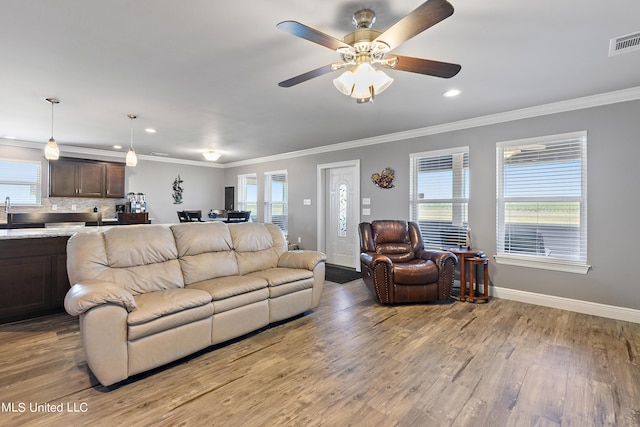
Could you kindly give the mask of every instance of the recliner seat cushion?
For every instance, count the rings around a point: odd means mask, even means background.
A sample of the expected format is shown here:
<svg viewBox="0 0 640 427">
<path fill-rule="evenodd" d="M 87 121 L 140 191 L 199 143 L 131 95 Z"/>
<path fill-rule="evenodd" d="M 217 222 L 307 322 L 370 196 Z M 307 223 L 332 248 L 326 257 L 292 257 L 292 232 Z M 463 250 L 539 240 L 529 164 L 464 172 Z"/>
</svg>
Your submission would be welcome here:
<svg viewBox="0 0 640 427">
<path fill-rule="evenodd" d="M 127 316 L 128 334 L 128 340 L 131 341 L 157 333 L 169 330 L 204 319 L 210 318 L 213 314 L 213 306 L 211 302 L 211 296 L 206 292 L 194 289 L 171 289 L 160 291 L 152 292 L 135 296 L 137 308 Z"/>
<path fill-rule="evenodd" d="M 394 264 L 393 268 L 394 282 L 399 284 L 410 285 L 422 285 L 438 282 L 438 269 L 434 262 L 430 260 L 415 259 L 407 263 L 400 263 Z"/>
<path fill-rule="evenodd" d="M 268 285 L 266 280 L 258 277 L 244 276 L 227 276 L 208 280 L 196 283 L 188 286 L 189 289 L 199 289 L 207 292 L 212 296 L 214 311 L 216 314 L 252 304 L 261 301 L 266 301 L 269 297 Z"/>
</svg>

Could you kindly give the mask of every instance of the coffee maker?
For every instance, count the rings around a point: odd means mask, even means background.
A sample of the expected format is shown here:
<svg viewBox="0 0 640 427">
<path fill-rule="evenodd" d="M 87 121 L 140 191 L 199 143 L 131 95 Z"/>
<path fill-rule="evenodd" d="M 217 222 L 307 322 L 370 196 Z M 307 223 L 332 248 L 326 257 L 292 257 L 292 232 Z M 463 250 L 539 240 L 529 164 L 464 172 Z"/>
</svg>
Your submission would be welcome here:
<svg viewBox="0 0 640 427">
<path fill-rule="evenodd" d="M 127 202 L 126 207 L 129 213 L 143 213 L 147 211 L 146 202 L 146 197 L 144 193 L 135 193 L 131 192 L 127 194 Z"/>
</svg>

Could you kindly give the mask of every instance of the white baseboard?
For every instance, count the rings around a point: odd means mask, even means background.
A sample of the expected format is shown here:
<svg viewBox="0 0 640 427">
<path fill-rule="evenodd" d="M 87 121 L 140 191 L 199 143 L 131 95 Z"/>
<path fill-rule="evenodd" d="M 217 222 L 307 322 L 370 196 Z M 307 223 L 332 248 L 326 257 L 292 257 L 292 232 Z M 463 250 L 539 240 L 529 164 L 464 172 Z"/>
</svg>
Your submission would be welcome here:
<svg viewBox="0 0 640 427">
<path fill-rule="evenodd" d="M 501 298 L 511 300 L 581 313 L 636 323 L 640 323 L 640 310 L 602 304 L 560 297 L 534 293 L 506 288 L 490 286 L 490 295 L 497 298 Z"/>
</svg>

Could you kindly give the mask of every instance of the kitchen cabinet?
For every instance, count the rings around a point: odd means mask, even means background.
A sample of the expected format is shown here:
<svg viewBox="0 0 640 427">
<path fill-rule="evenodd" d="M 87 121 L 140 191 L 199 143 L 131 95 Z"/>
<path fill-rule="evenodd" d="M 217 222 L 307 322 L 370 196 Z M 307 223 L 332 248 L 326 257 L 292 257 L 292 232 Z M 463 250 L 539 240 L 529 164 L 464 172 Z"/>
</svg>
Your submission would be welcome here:
<svg viewBox="0 0 640 427">
<path fill-rule="evenodd" d="M 102 198 L 106 197 L 119 198 L 124 197 L 124 164 L 80 159 L 62 158 L 49 162 L 49 197 L 81 197 Z"/>
<path fill-rule="evenodd" d="M 125 198 L 125 165 L 118 163 L 106 163 L 106 185 L 105 196 L 108 198 Z"/>
<path fill-rule="evenodd" d="M 0 276 L 0 323 L 9 322 L 33 317 L 45 314 L 62 311 L 64 297 L 70 288 L 66 270 L 66 243 L 69 236 L 57 236 L 53 237 L 33 238 L 0 240 L 0 268 L 2 272 Z"/>
</svg>

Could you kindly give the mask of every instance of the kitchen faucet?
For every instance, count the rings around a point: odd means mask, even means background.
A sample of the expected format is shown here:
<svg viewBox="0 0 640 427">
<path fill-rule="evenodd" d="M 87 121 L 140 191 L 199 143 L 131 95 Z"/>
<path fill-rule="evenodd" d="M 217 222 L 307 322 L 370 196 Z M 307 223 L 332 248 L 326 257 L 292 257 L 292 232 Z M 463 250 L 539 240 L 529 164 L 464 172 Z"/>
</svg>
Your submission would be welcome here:
<svg viewBox="0 0 640 427">
<path fill-rule="evenodd" d="M 9 213 L 11 209 L 11 205 L 10 198 L 8 195 L 5 199 L 5 213 Z"/>
</svg>

